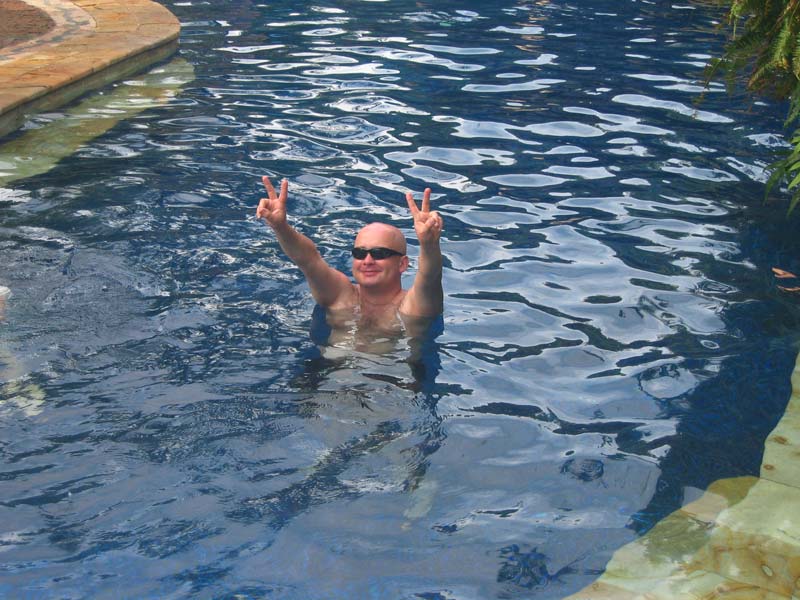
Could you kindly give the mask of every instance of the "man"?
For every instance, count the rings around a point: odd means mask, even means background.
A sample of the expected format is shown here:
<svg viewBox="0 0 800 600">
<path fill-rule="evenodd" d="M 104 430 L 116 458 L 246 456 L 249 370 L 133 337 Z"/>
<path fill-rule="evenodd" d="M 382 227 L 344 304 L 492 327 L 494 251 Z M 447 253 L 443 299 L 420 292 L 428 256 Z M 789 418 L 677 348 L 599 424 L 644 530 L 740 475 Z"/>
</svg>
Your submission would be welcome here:
<svg viewBox="0 0 800 600">
<path fill-rule="evenodd" d="M 410 192 L 406 197 L 420 245 L 419 267 L 412 286 L 407 290 L 402 289 L 401 276 L 409 266 L 405 238 L 400 230 L 392 225 L 377 223 L 368 224 L 358 232 L 354 242 L 352 268 L 355 284 L 343 273 L 326 264 L 312 241 L 288 224 L 286 209 L 289 183 L 284 178 L 278 194 L 267 176 L 262 178 L 268 197 L 261 199 L 256 212 L 273 230 L 280 245 L 286 254 L 304 273 L 315 301 L 330 312 L 357 311 L 359 326 L 387 330 L 395 329 L 399 318 L 404 324 L 411 320 L 437 317 L 443 310 L 442 267 L 440 236 L 443 223 L 440 214 L 430 210 L 430 188 L 424 191 L 420 209 Z"/>
</svg>

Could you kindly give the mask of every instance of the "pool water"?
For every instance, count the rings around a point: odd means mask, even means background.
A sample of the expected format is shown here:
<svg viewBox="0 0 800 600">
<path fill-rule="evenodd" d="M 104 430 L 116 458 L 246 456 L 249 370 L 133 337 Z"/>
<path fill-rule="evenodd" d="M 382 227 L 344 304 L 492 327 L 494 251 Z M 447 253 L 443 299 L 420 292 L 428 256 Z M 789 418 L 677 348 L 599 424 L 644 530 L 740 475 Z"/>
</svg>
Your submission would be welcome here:
<svg viewBox="0 0 800 600">
<path fill-rule="evenodd" d="M 180 59 L 191 64 L 196 77 L 166 104 L 131 116 L 44 172 L 0 187 L 0 284 L 11 288 L 0 330 L 0 595 L 18 598 L 420 598 L 427 599 L 562 598 L 595 580 L 612 553 L 723 476 L 757 475 L 765 436 L 783 414 L 796 354 L 797 302 L 778 288 L 770 268 L 798 269 L 795 219 L 762 206 L 764 169 L 780 146 L 784 107 L 728 93 L 716 83 L 703 93 L 703 65 L 722 50 L 721 13 L 706 4 L 640 1 L 552 2 L 233 2 L 164 2 L 182 22 Z M 334 344 L 298 270 L 290 266 L 266 227 L 254 219 L 262 174 L 290 179 L 290 217 L 333 265 L 348 272 L 350 242 L 360 227 L 376 219 L 396 224 L 410 237 L 412 266 L 418 250 L 403 193 L 430 187 L 444 221 L 446 311 L 423 338 L 385 338 L 376 346 Z M 60 113 L 31 119 L 27 131 L 58 125 Z"/>
</svg>

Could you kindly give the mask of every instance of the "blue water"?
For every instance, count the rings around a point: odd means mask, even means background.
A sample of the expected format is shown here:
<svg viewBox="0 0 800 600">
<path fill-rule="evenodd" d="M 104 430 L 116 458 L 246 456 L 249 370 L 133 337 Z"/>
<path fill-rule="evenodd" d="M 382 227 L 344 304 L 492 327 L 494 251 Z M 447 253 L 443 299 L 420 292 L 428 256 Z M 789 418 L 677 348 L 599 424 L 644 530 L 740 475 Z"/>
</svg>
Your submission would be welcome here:
<svg viewBox="0 0 800 600">
<path fill-rule="evenodd" d="M 561 598 L 594 581 L 613 552 L 721 477 L 758 474 L 764 438 L 787 405 L 798 321 L 795 300 L 779 290 L 769 268 L 799 269 L 795 221 L 762 206 L 763 169 L 781 143 L 783 107 L 728 94 L 716 83 L 701 98 L 704 63 L 721 49 L 720 14 L 703 4 L 651 1 L 539 2 L 231 2 L 164 2 L 183 22 L 180 57 L 193 64 L 197 77 L 171 103 L 120 123 L 48 172 L 0 188 L 0 284 L 12 288 L 0 336 L 0 596 L 15 598 L 422 598 L 426 599 Z M 430 186 L 444 222 L 446 312 L 424 339 L 393 339 L 348 349 L 333 346 L 299 271 L 289 266 L 267 229 L 253 218 L 262 174 L 290 180 L 290 215 L 334 266 L 349 270 L 348 248 L 357 229 L 376 218 L 394 223 L 410 235 L 412 260 L 418 251 L 402 193 Z M 60 119 L 57 113 L 36 117 L 29 128 Z"/>
</svg>

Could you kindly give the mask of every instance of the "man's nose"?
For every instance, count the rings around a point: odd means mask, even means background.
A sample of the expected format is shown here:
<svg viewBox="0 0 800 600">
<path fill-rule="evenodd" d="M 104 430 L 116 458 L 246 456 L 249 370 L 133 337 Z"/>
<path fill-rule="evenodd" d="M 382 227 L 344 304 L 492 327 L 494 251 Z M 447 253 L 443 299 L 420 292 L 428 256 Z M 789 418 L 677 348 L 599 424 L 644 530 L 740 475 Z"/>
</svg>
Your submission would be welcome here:
<svg viewBox="0 0 800 600">
<path fill-rule="evenodd" d="M 363 260 L 363 262 L 370 264 L 376 262 L 374 258 L 372 257 L 371 253 L 367 253 L 367 254 Z"/>
</svg>

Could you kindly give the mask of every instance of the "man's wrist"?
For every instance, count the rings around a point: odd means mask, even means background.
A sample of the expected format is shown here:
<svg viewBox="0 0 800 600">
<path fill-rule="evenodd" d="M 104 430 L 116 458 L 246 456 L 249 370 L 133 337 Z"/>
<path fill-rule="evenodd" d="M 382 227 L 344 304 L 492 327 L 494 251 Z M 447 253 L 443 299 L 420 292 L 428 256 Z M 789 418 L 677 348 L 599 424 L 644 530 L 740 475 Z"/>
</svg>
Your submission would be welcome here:
<svg viewBox="0 0 800 600">
<path fill-rule="evenodd" d="M 438 238 L 437 240 L 427 241 L 420 241 L 420 247 L 421 251 L 430 252 L 440 252 L 440 244 Z"/>
<path fill-rule="evenodd" d="M 288 220 L 284 220 L 275 223 L 267 221 L 268 223 L 273 230 L 276 234 L 286 233 L 293 229 L 290 224 L 289 226 Z"/>
</svg>

